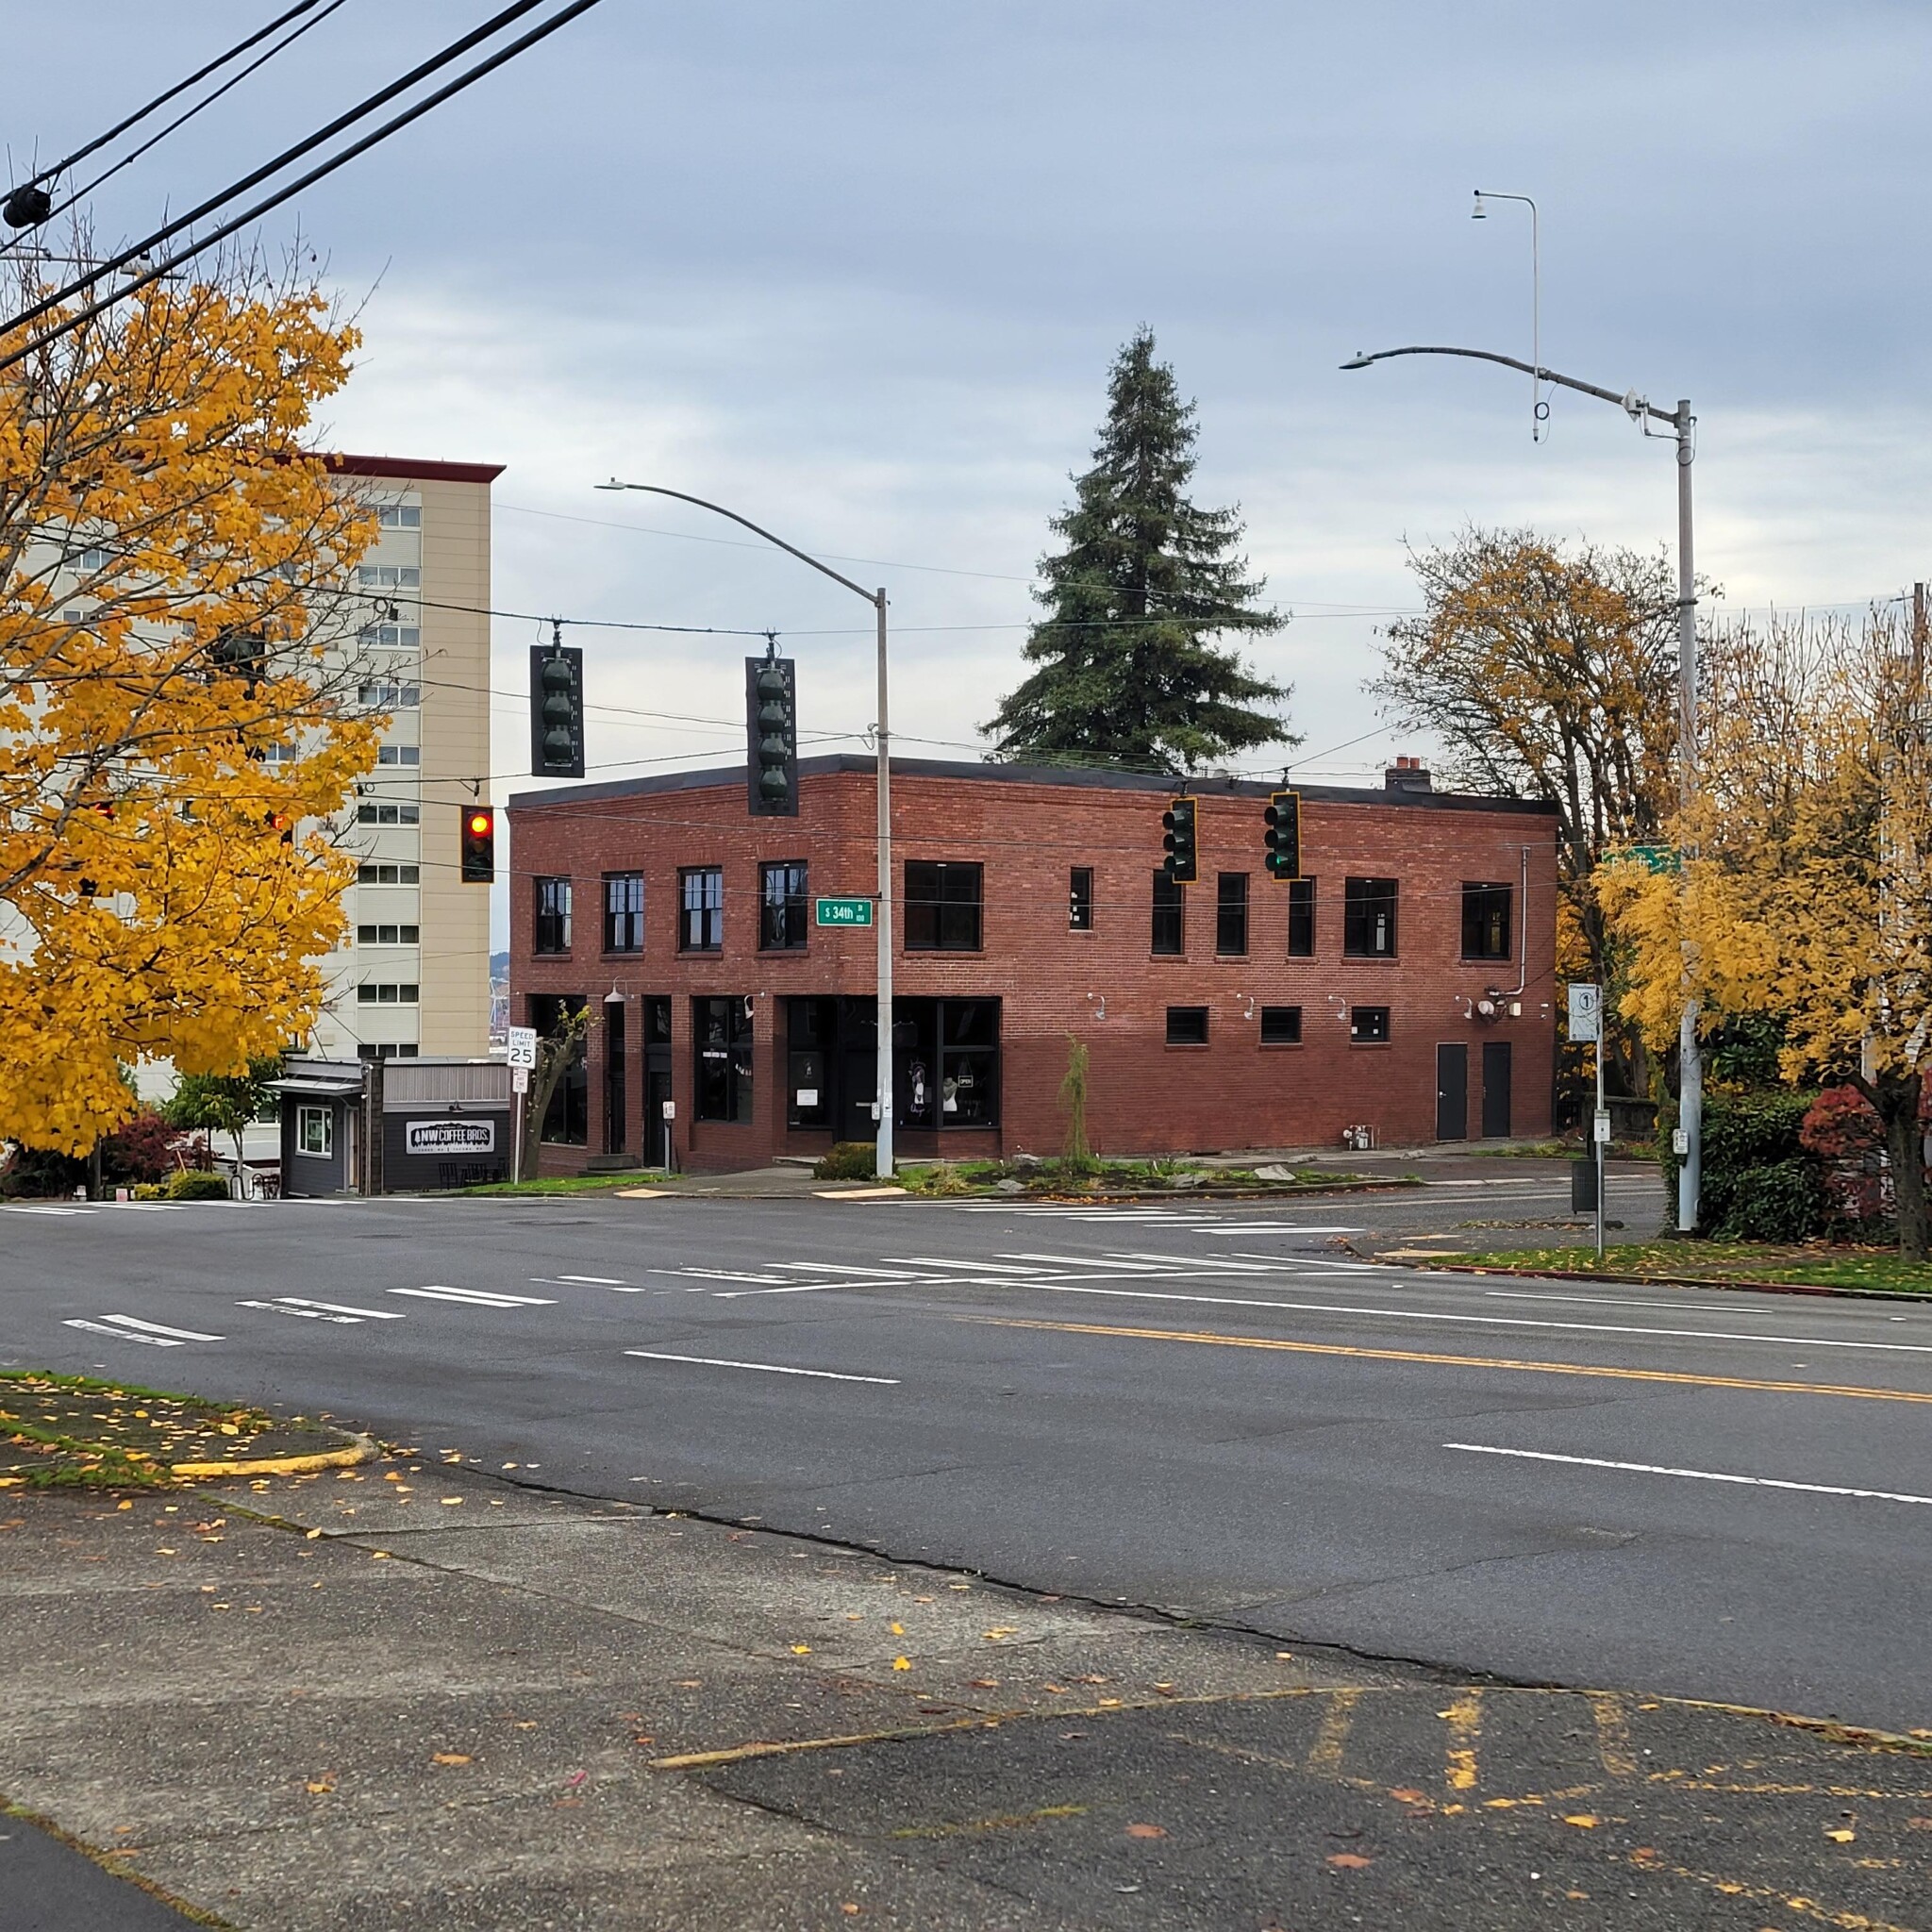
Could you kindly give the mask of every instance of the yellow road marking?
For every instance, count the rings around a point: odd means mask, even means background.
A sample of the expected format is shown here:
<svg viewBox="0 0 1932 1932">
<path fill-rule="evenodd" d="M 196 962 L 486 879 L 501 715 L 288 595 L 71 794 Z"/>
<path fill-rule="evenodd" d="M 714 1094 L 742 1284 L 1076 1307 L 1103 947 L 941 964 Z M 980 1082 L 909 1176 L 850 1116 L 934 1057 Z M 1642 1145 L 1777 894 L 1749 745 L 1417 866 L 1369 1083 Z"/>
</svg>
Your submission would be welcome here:
<svg viewBox="0 0 1932 1932">
<path fill-rule="evenodd" d="M 1476 1744 L 1481 1731 L 1482 1690 L 1472 1688 L 1457 1699 L 1446 1711 L 1440 1713 L 1449 1724 L 1450 1743 L 1445 1747 L 1445 1780 L 1452 1790 L 1464 1791 L 1474 1789 L 1478 1781 Z"/>
<path fill-rule="evenodd" d="M 1612 1778 L 1634 1776 L 1639 1768 L 1629 1733 L 1622 1700 L 1612 1692 L 1594 1692 L 1588 1697 L 1594 1714 L 1600 1756 L 1606 1770 Z"/>
<path fill-rule="evenodd" d="M 1331 1776 L 1340 1773 L 1348 1738 L 1353 1724 L 1355 1707 L 1361 1695 L 1359 1689 L 1345 1689 L 1331 1693 L 1307 1762 L 1307 1769 L 1313 1774 Z"/>
<path fill-rule="evenodd" d="M 951 1319 L 967 1323 L 1055 1332 L 1244 1348 L 1384 1361 L 1451 1366 L 1757 1391 L 1804 1394 L 1932 1405 L 1932 1391 L 1727 1376 L 1697 1373 L 1390 1349 L 1210 1332 L 1057 1322 L 1012 1317 L 958 1316 Z"/>
</svg>

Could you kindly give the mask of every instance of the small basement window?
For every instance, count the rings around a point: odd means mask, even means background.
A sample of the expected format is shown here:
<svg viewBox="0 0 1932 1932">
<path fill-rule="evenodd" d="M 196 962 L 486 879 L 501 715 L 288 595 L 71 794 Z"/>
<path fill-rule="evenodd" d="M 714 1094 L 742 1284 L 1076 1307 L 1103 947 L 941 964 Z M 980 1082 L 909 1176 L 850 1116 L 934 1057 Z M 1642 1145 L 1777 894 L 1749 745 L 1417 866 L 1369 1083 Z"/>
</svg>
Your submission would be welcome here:
<svg viewBox="0 0 1932 1932">
<path fill-rule="evenodd" d="M 1351 1043 L 1387 1043 L 1391 1037 L 1391 1008 L 1373 1005 L 1351 1008 L 1350 1022 Z"/>
<path fill-rule="evenodd" d="M 1170 1045 L 1206 1045 L 1208 1041 L 1209 1009 L 1204 1006 L 1170 1007 L 1166 1009 L 1166 1043 Z"/>
<path fill-rule="evenodd" d="M 1302 1008 L 1298 1006 L 1263 1006 L 1260 1010 L 1259 1040 L 1263 1045 L 1298 1044 L 1302 1042 Z"/>
</svg>

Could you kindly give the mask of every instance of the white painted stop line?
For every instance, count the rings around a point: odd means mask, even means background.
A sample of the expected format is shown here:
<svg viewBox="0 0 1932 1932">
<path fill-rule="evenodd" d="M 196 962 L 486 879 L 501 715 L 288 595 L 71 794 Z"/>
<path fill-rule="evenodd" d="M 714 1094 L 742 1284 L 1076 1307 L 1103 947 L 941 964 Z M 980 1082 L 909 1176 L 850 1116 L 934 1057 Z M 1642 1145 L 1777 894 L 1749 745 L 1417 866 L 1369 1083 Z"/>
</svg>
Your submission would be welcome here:
<svg viewBox="0 0 1932 1932">
<path fill-rule="evenodd" d="M 1446 1450 L 1497 1457 L 1744 1486 L 1863 1500 L 1879 1500 L 1932 1507 L 1932 1496 L 1707 1471 L 1503 1447 L 1452 1442 L 1441 1445 Z"/>
<path fill-rule="evenodd" d="M 710 1358 L 637 1349 L 624 1351 L 626 1355 L 662 1361 L 751 1371 L 884 1386 L 898 1386 L 898 1379 L 814 1370 L 780 1365 L 758 1363 L 724 1358 Z"/>
</svg>

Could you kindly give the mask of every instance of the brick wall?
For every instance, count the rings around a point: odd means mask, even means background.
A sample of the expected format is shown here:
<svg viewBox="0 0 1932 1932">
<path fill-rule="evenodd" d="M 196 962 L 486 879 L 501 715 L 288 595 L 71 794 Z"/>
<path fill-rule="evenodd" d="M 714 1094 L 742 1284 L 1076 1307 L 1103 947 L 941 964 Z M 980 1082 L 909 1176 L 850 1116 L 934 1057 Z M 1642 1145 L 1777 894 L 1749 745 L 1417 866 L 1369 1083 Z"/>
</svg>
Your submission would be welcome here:
<svg viewBox="0 0 1932 1932">
<path fill-rule="evenodd" d="M 1000 999 L 1003 1097 L 998 1134 L 899 1135 L 902 1154 L 1057 1151 L 1065 1128 L 1056 1103 L 1071 1034 L 1091 1049 L 1089 1133 L 1099 1151 L 1145 1153 L 1339 1143 L 1344 1126 L 1369 1124 L 1385 1144 L 1435 1139 L 1438 1044 L 1464 1043 L 1470 1061 L 1469 1132 L 1479 1132 L 1484 1041 L 1510 1043 L 1513 1134 L 1548 1132 L 1554 1048 L 1555 820 L 1524 805 L 1305 789 L 1303 866 L 1318 881 L 1315 957 L 1287 958 L 1288 891 L 1261 867 L 1264 788 L 1198 784 L 1200 882 L 1187 889 L 1185 954 L 1151 956 L 1151 880 L 1160 856 L 1161 781 L 964 777 L 955 769 L 894 766 L 895 891 L 907 858 L 979 862 L 984 868 L 983 950 L 974 954 L 895 953 L 895 993 Z M 789 994 L 871 995 L 875 984 L 873 933 L 813 930 L 802 953 L 758 953 L 758 861 L 804 858 L 813 895 L 871 893 L 875 880 L 873 779 L 861 760 L 808 760 L 798 819 L 750 819 L 741 771 L 533 794 L 510 803 L 513 1018 L 522 1024 L 536 993 L 672 995 L 678 1155 L 694 1169 L 762 1164 L 778 1152 L 820 1152 L 832 1136 L 786 1131 L 783 999 Z M 754 997 L 755 1119 L 747 1125 L 693 1122 L 691 996 L 708 993 Z M 1527 847 L 1527 969 L 1519 1015 L 1485 1023 L 1469 1009 L 1491 987 L 1515 988 L 1521 964 L 1460 959 L 1463 881 L 1519 883 Z M 1343 958 L 1342 881 L 1348 874 L 1395 878 L 1400 885 L 1398 955 L 1389 960 Z M 723 955 L 677 953 L 679 868 L 720 865 L 725 888 Z M 625 869 L 644 873 L 646 943 L 641 957 L 604 954 L 601 874 Z M 532 956 L 533 875 L 568 873 L 575 881 L 575 941 L 568 959 Z M 1215 955 L 1216 874 L 1249 874 L 1248 955 Z M 589 1149 L 546 1148 L 545 1172 L 569 1172 L 604 1148 L 602 1027 L 591 1035 Z M 1301 1045 L 1258 1044 L 1261 1006 L 1301 1007 Z M 1068 930 L 1069 868 L 1094 870 L 1094 929 Z M 1209 1008 L 1207 1046 L 1166 1045 L 1168 1007 Z M 626 1015 L 629 1141 L 639 1145 L 641 1008 Z M 1391 1008 L 1388 1044 L 1351 1044 L 1348 1013 L 1357 1005 Z"/>
</svg>

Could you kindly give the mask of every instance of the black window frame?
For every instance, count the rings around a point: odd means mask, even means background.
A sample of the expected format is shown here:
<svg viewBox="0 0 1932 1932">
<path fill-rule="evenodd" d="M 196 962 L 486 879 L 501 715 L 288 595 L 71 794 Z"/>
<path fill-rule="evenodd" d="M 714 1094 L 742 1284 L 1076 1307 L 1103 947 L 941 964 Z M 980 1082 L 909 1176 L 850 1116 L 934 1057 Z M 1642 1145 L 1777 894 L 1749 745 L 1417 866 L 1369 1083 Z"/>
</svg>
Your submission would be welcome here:
<svg viewBox="0 0 1932 1932">
<path fill-rule="evenodd" d="M 1317 941 L 1317 877 L 1310 875 L 1289 881 L 1287 957 L 1292 958 L 1311 958 L 1315 957 Z"/>
<path fill-rule="evenodd" d="M 1263 1005 L 1259 1010 L 1259 1044 L 1266 1046 L 1299 1045 L 1303 1043 L 1303 1008 L 1298 1005 Z"/>
<path fill-rule="evenodd" d="M 1350 1044 L 1355 1045 L 1385 1045 L 1391 1043 L 1392 1036 L 1392 1010 L 1387 1006 L 1367 1005 L 1350 1007 Z"/>
<path fill-rule="evenodd" d="M 589 1147 L 589 1059 L 587 1041 L 581 1040 L 560 1072 L 542 1119 L 537 1124 L 538 1141 L 545 1144 Z M 529 994 L 526 1006 L 527 1023 L 542 1037 L 553 1037 L 566 1015 L 582 1009 L 588 1002 L 584 994 Z"/>
<path fill-rule="evenodd" d="M 1468 961 L 1506 962 L 1513 958 L 1514 889 L 1508 882 L 1463 881 L 1461 891 L 1461 958 Z"/>
<path fill-rule="evenodd" d="M 1210 1008 L 1205 1005 L 1169 1006 L 1166 1009 L 1165 1045 L 1172 1047 L 1193 1047 L 1208 1045 L 1210 1041 Z"/>
<path fill-rule="evenodd" d="M 906 952 L 982 952 L 984 866 L 976 861 L 907 859 L 903 867 L 904 948 Z"/>
<path fill-rule="evenodd" d="M 532 954 L 537 957 L 568 957 L 573 947 L 573 878 L 567 874 L 537 875 L 533 880 Z"/>
<path fill-rule="evenodd" d="M 678 953 L 693 955 L 718 955 L 724 951 L 724 871 L 719 865 L 679 868 L 678 922 Z"/>
<path fill-rule="evenodd" d="M 1069 877 L 1069 909 L 1068 927 L 1070 931 L 1090 931 L 1094 929 L 1094 869 L 1090 866 L 1070 867 Z"/>
<path fill-rule="evenodd" d="M 1343 957 L 1354 958 L 1396 958 L 1399 954 L 1399 881 L 1391 877 L 1353 876 L 1344 879 L 1343 935 Z M 1378 937 L 1386 938 L 1386 944 L 1372 943 Z M 1384 928 L 1378 935 L 1378 921 Z"/>
<path fill-rule="evenodd" d="M 808 943 L 808 864 L 804 859 L 759 862 L 759 952 L 805 951 Z M 782 890 L 774 894 L 774 881 L 779 882 Z"/>
<path fill-rule="evenodd" d="M 1158 868 L 1152 874 L 1150 953 L 1157 957 L 1184 957 L 1186 942 L 1185 887 L 1165 871 Z"/>
<path fill-rule="evenodd" d="M 603 951 L 608 955 L 639 956 L 645 950 L 645 894 L 642 872 L 634 870 L 604 873 L 603 877 Z M 616 904 L 619 891 L 633 904 Z"/>
<path fill-rule="evenodd" d="M 692 995 L 693 1121 L 720 1124 L 750 1124 L 754 1118 L 754 1024 L 750 995 Z"/>
<path fill-rule="evenodd" d="M 1249 945 L 1249 874 L 1223 872 L 1217 874 L 1215 952 L 1221 958 L 1245 958 Z"/>
</svg>

